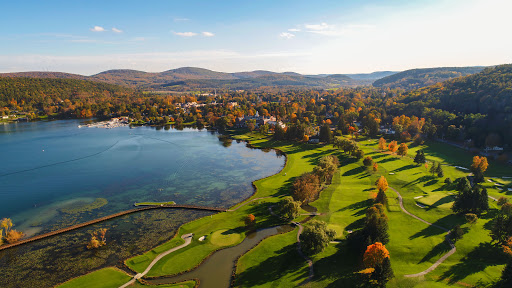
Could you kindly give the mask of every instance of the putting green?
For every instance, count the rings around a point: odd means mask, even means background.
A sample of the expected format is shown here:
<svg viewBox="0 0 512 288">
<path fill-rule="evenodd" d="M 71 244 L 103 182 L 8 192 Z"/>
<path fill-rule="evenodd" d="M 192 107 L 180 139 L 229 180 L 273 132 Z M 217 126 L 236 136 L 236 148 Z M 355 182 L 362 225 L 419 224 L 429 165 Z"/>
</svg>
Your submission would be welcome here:
<svg viewBox="0 0 512 288">
<path fill-rule="evenodd" d="M 233 245 L 239 242 L 241 238 L 241 235 L 237 233 L 229 233 L 228 230 L 219 230 L 212 233 L 211 236 L 210 242 L 215 245 L 220 246 L 226 246 Z"/>
</svg>

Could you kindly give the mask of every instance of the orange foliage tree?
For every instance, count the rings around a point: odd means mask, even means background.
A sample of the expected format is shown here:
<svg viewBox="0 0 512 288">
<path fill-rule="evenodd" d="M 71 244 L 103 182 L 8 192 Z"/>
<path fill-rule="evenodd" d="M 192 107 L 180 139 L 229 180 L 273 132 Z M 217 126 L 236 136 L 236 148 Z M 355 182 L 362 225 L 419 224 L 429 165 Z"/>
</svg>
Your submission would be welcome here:
<svg viewBox="0 0 512 288">
<path fill-rule="evenodd" d="M 395 141 L 391 141 L 388 147 L 388 150 L 393 153 L 397 151 L 398 147 L 397 142 Z"/>
<path fill-rule="evenodd" d="M 487 170 L 488 166 L 487 158 L 486 157 L 474 156 L 473 158 L 473 162 L 470 168 L 473 173 L 475 177 L 475 182 L 479 183 L 484 181 L 484 172 Z"/>
<path fill-rule="evenodd" d="M 378 165 L 379 164 L 375 163 L 373 165 L 373 171 L 376 172 L 378 171 Z"/>
<path fill-rule="evenodd" d="M 245 217 L 245 222 L 246 226 L 252 226 L 254 224 L 255 220 L 255 216 L 252 214 L 250 214 Z"/>
<path fill-rule="evenodd" d="M 368 246 L 365 252 L 363 257 L 363 261 L 365 265 L 365 267 L 370 268 L 375 268 L 375 267 L 383 262 L 385 258 L 389 258 L 389 253 L 385 246 L 381 242 L 377 242 L 373 244 Z"/>
<path fill-rule="evenodd" d="M 378 148 L 383 151 L 386 150 L 387 146 L 388 147 L 385 139 L 381 137 L 379 140 L 378 144 Z"/>
</svg>

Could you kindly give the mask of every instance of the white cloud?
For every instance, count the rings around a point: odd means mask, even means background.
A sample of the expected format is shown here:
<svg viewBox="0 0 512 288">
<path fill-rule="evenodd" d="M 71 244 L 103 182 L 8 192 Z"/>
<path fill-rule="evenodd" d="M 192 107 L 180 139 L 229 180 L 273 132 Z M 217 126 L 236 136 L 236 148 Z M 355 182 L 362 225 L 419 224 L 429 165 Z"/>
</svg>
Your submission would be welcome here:
<svg viewBox="0 0 512 288">
<path fill-rule="evenodd" d="M 280 37 L 288 39 L 293 39 L 291 38 L 295 37 L 295 35 L 291 33 L 287 32 L 283 32 L 279 34 Z"/>
<path fill-rule="evenodd" d="M 92 30 L 90 31 L 97 32 L 102 32 L 106 30 L 102 27 L 100 26 L 95 26 L 89 30 Z"/>
<path fill-rule="evenodd" d="M 210 32 L 205 32 L 207 31 L 203 32 L 202 31 L 202 35 L 207 37 L 211 37 L 215 36 L 215 34 Z"/>
<path fill-rule="evenodd" d="M 112 31 L 116 33 L 122 33 L 123 31 L 114 27 L 113 29 L 112 27 Z"/>
<path fill-rule="evenodd" d="M 305 24 L 304 27 L 309 30 L 316 31 L 320 31 L 331 30 L 335 27 L 332 25 L 330 25 L 324 22 L 320 24 Z"/>
<path fill-rule="evenodd" d="M 192 37 L 197 35 L 197 33 L 191 32 L 173 32 L 175 35 L 185 37 Z"/>
<path fill-rule="evenodd" d="M 300 32 L 301 30 L 297 28 L 292 28 L 287 30 L 290 32 Z"/>
<path fill-rule="evenodd" d="M 174 20 L 173 18 L 174 22 L 181 22 L 190 21 L 190 19 L 186 18 L 174 18 Z"/>
</svg>

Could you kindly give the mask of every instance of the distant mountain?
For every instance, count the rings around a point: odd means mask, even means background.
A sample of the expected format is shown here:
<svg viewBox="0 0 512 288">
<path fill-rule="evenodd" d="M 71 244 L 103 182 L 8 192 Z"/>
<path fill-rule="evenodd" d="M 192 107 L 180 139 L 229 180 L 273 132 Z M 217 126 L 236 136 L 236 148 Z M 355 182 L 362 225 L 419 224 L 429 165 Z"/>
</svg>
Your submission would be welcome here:
<svg viewBox="0 0 512 288">
<path fill-rule="evenodd" d="M 152 73 L 141 71 L 125 69 L 109 70 L 90 76 L 86 76 L 55 72 L 32 72 L 10 73 L 0 74 L 0 77 L 56 78 L 88 80 L 120 85 L 135 88 L 151 90 L 171 90 L 175 89 L 183 91 L 199 88 L 253 89 L 264 87 L 294 88 L 299 87 L 332 88 L 347 86 L 369 85 L 374 80 L 362 79 L 354 79 L 348 76 L 340 74 L 326 75 L 308 76 L 293 72 L 288 72 L 280 73 L 262 70 L 243 72 L 227 73 L 214 71 L 206 69 L 193 67 L 184 67 L 157 73 Z"/>
<path fill-rule="evenodd" d="M 369 73 L 351 74 L 344 74 L 346 75 L 353 79 L 358 80 L 368 80 L 372 79 L 375 80 L 383 78 L 388 76 L 393 75 L 400 72 L 394 71 L 378 71 L 376 72 Z"/>
<path fill-rule="evenodd" d="M 477 67 L 444 67 L 436 68 L 414 69 L 401 72 L 376 80 L 373 84 L 373 86 L 378 87 L 401 88 L 407 90 L 411 90 L 428 86 L 451 79 L 477 73 L 483 70 L 486 67 L 475 66 Z"/>
</svg>

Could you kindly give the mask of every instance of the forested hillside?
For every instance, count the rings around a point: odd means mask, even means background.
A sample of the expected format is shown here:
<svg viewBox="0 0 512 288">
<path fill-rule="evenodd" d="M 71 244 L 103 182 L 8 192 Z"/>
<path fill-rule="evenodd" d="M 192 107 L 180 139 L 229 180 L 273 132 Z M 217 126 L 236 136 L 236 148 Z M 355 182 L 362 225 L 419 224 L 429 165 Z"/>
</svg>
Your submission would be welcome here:
<svg viewBox="0 0 512 288">
<path fill-rule="evenodd" d="M 402 97 L 398 102 L 404 105 L 397 106 L 406 114 L 427 116 L 431 115 L 440 124 L 458 116 L 461 120 L 458 129 L 465 129 L 468 136 L 481 146 L 485 144 L 494 145 L 512 144 L 512 65 L 503 65 L 492 68 L 488 68 L 477 74 L 451 80 L 428 87 L 412 91 Z"/>
<path fill-rule="evenodd" d="M 486 67 L 442 67 L 440 68 L 436 68 L 416 69 L 408 70 L 398 73 L 376 80 L 372 86 L 379 87 L 400 88 L 406 90 L 412 90 L 428 86 L 451 79 L 469 75 L 482 71 Z"/>
<path fill-rule="evenodd" d="M 64 79 L 8 77 L 0 77 L 0 114 L 4 114 L 7 111 L 13 111 L 36 112 L 42 115 L 60 114 L 62 116 L 66 115 L 76 117 L 87 117 L 107 115 L 110 114 L 110 110 L 114 108 L 114 103 L 118 107 L 125 105 L 129 97 L 133 96 L 137 93 L 131 89 L 111 84 L 81 80 L 68 79 Z M 99 112 L 94 114 L 92 111 Z"/>
</svg>

